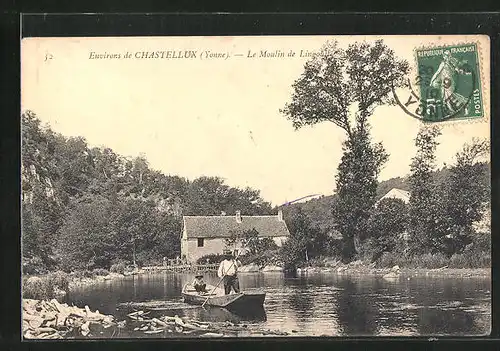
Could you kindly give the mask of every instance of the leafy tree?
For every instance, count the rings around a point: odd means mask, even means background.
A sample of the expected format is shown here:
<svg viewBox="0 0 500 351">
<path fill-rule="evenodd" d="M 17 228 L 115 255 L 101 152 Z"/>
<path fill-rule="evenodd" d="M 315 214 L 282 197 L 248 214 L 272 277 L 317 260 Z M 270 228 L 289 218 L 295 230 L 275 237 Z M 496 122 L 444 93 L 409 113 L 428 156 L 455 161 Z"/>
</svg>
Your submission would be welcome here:
<svg viewBox="0 0 500 351">
<path fill-rule="evenodd" d="M 290 216 L 287 222 L 290 233 L 290 235 L 281 248 L 280 255 L 284 263 L 286 269 L 292 268 L 309 261 L 309 260 L 318 256 L 325 252 L 325 245 L 328 245 L 328 240 L 326 235 L 319 228 L 312 226 L 310 219 L 298 207 Z"/>
<path fill-rule="evenodd" d="M 337 189 L 338 197 L 333 209 L 335 219 L 338 224 L 337 229 L 342 233 L 345 243 L 344 260 L 351 260 L 356 253 L 356 244 L 362 240 L 362 235 L 368 215 L 368 211 L 375 202 L 376 180 L 381 167 L 388 158 L 381 144 L 371 144 L 368 119 L 372 114 L 377 106 L 395 103 L 390 97 L 392 89 L 403 84 L 404 75 L 408 70 L 408 62 L 395 58 L 393 51 L 379 40 L 372 44 L 364 42 L 351 44 L 346 50 L 340 48 L 337 42 L 327 42 L 317 55 L 305 64 L 304 72 L 293 85 L 292 101 L 286 105 L 282 111 L 293 124 L 296 129 L 325 121 L 331 122 L 345 131 L 348 137 L 344 144 L 344 153 L 337 177 Z"/>
<path fill-rule="evenodd" d="M 441 192 L 434 179 L 433 174 L 435 170 L 435 152 L 438 145 L 437 137 L 441 134 L 440 128 L 434 126 L 421 128 L 415 140 L 415 144 L 417 147 L 417 153 L 413 158 L 411 163 L 409 180 L 411 197 L 410 196 L 409 209 L 410 220 L 409 231 L 410 239 L 409 237 L 410 252 L 414 254 L 433 253 L 441 252 L 445 249 L 446 223 L 442 211 Z"/>
<path fill-rule="evenodd" d="M 269 203 L 263 201 L 258 190 L 254 190 L 250 188 L 242 189 L 230 187 L 224 183 L 223 179 L 219 177 L 200 177 L 191 182 L 188 187 L 187 194 L 185 214 L 190 215 L 218 215 L 222 212 L 229 213 L 234 213 L 237 211 L 249 215 L 267 214 L 271 211 L 271 207 Z"/>
<path fill-rule="evenodd" d="M 229 237 L 227 237 L 224 239 L 224 243 L 226 248 L 232 250 L 236 246 L 239 241 L 241 237 L 241 233 L 238 232 L 240 231 L 230 230 L 229 233 Z"/>
<path fill-rule="evenodd" d="M 89 150 L 91 157 L 91 162 L 93 169 L 93 174 L 87 191 L 94 194 L 100 194 L 107 197 L 116 199 L 118 194 L 122 193 L 127 183 L 125 170 L 125 159 L 113 152 L 110 148 L 102 147 L 95 147 Z"/>
<path fill-rule="evenodd" d="M 272 238 L 267 237 L 263 237 L 259 238 L 259 233 L 254 227 L 252 230 L 248 230 L 243 232 L 242 238 L 244 245 L 249 251 L 249 253 L 253 255 L 261 253 L 265 251 L 272 250 L 276 250 L 278 247 Z"/>
<path fill-rule="evenodd" d="M 259 235 L 258 231 L 254 228 L 253 229 L 244 231 L 242 235 L 242 242 L 244 247 L 247 248 L 250 253 L 251 254 L 255 254 L 259 251 L 261 238 L 258 237 Z"/>
<path fill-rule="evenodd" d="M 405 231 L 407 227 L 408 217 L 408 211 L 406 203 L 399 199 L 387 198 L 389 199 L 382 199 L 373 210 L 368 223 L 368 230 L 370 234 L 370 246 L 372 257 L 372 261 L 376 261 L 381 257 L 384 252 L 391 252 L 397 247 L 398 241 L 402 240 L 401 236 Z"/>
<path fill-rule="evenodd" d="M 100 267 L 109 267 L 112 260 L 116 258 L 117 250 L 117 246 L 121 241 L 114 227 L 113 203 L 109 200 L 101 196 L 92 196 L 83 198 L 71 206 L 68 216 L 60 229 L 58 243 L 56 247 L 58 255 L 64 269 L 68 270 L 81 269 Z"/>
<path fill-rule="evenodd" d="M 344 240 L 343 255 L 344 261 L 350 261 L 358 253 L 362 242 L 366 239 L 367 225 L 371 210 L 376 201 L 377 179 L 381 167 L 389 157 L 380 144 L 371 145 L 367 132 L 355 130 L 353 134 L 353 140 L 349 139 L 345 142 L 343 150 L 344 151 L 336 178 L 337 182 L 337 196 L 333 208 L 333 215 L 336 221 L 335 229 L 342 233 Z"/>
<path fill-rule="evenodd" d="M 462 150 L 456 154 L 456 163 L 449 168 L 449 176 L 443 185 L 445 214 L 448 221 L 449 235 L 453 243 L 453 251 L 449 253 L 462 252 L 466 245 L 472 242 L 473 231 L 473 224 L 481 219 L 485 206 L 489 206 L 490 202 L 491 194 L 489 178 L 489 171 L 483 164 L 479 162 L 485 156 L 489 154 L 489 143 L 485 140 L 480 140 L 474 139 L 471 143 L 465 144 Z"/>
<path fill-rule="evenodd" d="M 249 254 L 254 255 L 269 250 L 274 250 L 278 248 L 275 242 L 271 238 L 265 237 L 259 237 L 259 233 L 254 227 L 250 230 L 240 231 L 234 230 L 230 231 L 230 236 L 224 239 L 225 245 L 228 248 L 234 248 L 236 244 L 247 249 Z"/>
</svg>

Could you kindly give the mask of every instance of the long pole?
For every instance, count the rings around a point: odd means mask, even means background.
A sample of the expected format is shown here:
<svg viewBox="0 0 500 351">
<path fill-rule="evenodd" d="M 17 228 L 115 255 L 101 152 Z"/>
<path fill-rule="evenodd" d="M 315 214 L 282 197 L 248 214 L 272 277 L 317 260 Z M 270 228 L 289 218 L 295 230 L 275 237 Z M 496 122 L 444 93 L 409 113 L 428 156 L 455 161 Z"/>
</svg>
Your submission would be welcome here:
<svg viewBox="0 0 500 351">
<path fill-rule="evenodd" d="M 212 289 L 211 293 L 207 297 L 201 306 L 201 307 L 205 307 L 204 306 L 208 300 L 210 296 L 217 288 L 223 280 L 226 275 L 226 273 L 224 273 L 224 274 L 219 281 L 216 286 Z M 236 261 L 243 250 L 242 249 L 246 246 L 243 246 L 239 251 L 232 263 L 229 267 L 228 270 L 234 265 L 235 261 Z"/>
</svg>

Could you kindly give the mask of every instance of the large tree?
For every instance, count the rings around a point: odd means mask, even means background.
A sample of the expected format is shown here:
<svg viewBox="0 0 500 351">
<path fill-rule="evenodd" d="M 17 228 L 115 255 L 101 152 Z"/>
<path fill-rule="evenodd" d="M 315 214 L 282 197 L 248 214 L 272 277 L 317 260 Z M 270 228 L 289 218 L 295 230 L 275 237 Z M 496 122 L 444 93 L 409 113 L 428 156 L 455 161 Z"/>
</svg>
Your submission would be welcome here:
<svg viewBox="0 0 500 351">
<path fill-rule="evenodd" d="M 406 61 L 396 58 L 393 51 L 380 40 L 373 43 L 364 42 L 351 44 L 347 49 L 342 49 L 336 41 L 326 43 L 314 57 L 306 63 L 302 74 L 293 84 L 292 100 L 282 111 L 293 124 L 296 129 L 326 121 L 331 122 L 345 131 L 347 138 L 343 146 L 344 155 L 336 178 L 338 195 L 333 210 L 338 229 L 344 237 L 344 259 L 349 262 L 356 253 L 356 244 L 361 241 L 369 210 L 375 202 L 377 177 L 382 166 L 388 157 L 381 144 L 371 143 L 368 120 L 377 106 L 394 103 L 391 94 L 392 89 L 403 84 L 405 75 L 408 71 L 408 65 Z"/>
<path fill-rule="evenodd" d="M 465 144 L 461 151 L 456 154 L 456 162 L 451 166 L 449 176 L 445 181 L 443 185 L 443 197 L 445 213 L 448 224 L 449 237 L 453 243 L 451 253 L 460 252 L 464 249 L 467 244 L 471 243 L 474 232 L 474 223 L 480 221 L 484 212 L 491 203 L 490 173 L 488 167 L 483 163 L 485 156 L 489 155 L 489 143 L 485 140 L 479 140 L 475 139 L 470 143 Z"/>
<path fill-rule="evenodd" d="M 410 175 L 408 179 L 410 184 L 409 221 L 409 248 L 411 253 L 417 254 L 442 252 L 445 247 L 446 228 L 447 224 L 443 215 L 442 196 L 441 189 L 436 182 L 434 178 L 434 174 L 436 169 L 436 159 L 435 152 L 438 145 L 437 137 L 441 135 L 440 129 L 436 126 L 425 126 L 419 131 L 415 140 L 415 144 L 417 148 L 417 154 L 413 157 L 410 169 Z"/>
<path fill-rule="evenodd" d="M 311 259 L 317 257 L 322 254 L 329 252 L 329 248 L 325 246 L 329 244 L 330 239 L 324 231 L 312 224 L 308 216 L 299 207 L 291 209 L 288 215 L 287 222 L 290 233 L 290 235 L 280 250 L 280 255 L 287 269 L 293 268 L 299 265 L 307 262 Z"/>
<path fill-rule="evenodd" d="M 371 214 L 368 224 L 368 230 L 370 234 L 370 243 L 369 248 L 372 261 L 376 261 L 381 257 L 384 252 L 391 252 L 398 246 L 398 242 L 402 240 L 401 235 L 406 231 L 408 218 L 408 211 L 406 203 L 400 199 L 394 198 L 384 198 L 376 205 Z"/>
</svg>

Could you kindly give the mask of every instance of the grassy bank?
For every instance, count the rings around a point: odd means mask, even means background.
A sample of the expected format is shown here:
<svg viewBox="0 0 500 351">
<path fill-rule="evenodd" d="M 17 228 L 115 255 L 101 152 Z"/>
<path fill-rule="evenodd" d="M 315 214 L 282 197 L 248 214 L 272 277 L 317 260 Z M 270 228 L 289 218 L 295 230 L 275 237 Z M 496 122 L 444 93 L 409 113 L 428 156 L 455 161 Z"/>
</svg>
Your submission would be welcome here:
<svg viewBox="0 0 500 351">
<path fill-rule="evenodd" d="M 404 268 L 397 270 L 398 273 L 392 276 L 392 278 L 396 278 L 400 276 L 405 277 L 486 277 L 491 277 L 491 269 L 487 268 L 458 269 L 454 268 L 440 268 L 436 269 L 414 268 Z M 376 268 L 365 266 L 350 267 L 346 266 L 341 266 L 336 268 L 324 267 L 317 267 L 312 266 L 304 268 L 297 268 L 297 274 L 314 274 L 318 273 L 331 274 L 354 275 L 363 275 L 384 276 L 390 274 L 395 271 L 391 268 Z"/>
<path fill-rule="evenodd" d="M 397 271 L 398 275 L 413 276 L 462 276 L 466 277 L 481 276 L 491 276 L 490 257 L 477 257 L 472 265 L 470 260 L 458 257 L 447 258 L 440 255 L 422 255 L 417 257 L 409 258 L 383 256 L 379 261 L 375 263 L 359 260 L 346 264 L 336 259 L 324 257 L 311 260 L 305 265 L 296 269 L 300 273 L 310 273 L 319 272 L 325 273 L 358 274 L 383 275 Z"/>
</svg>

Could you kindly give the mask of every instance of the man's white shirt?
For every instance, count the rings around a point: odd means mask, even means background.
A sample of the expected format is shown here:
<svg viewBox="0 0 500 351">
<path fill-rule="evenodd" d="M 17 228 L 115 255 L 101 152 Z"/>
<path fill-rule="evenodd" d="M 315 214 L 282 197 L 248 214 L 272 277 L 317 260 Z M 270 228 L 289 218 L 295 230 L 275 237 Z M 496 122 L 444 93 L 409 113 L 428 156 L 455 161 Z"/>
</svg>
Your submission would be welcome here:
<svg viewBox="0 0 500 351">
<path fill-rule="evenodd" d="M 225 275 L 232 276 L 236 274 L 238 266 L 236 262 L 235 261 L 223 260 L 220 265 L 219 267 L 218 274 L 219 277 L 223 277 Z"/>
</svg>

